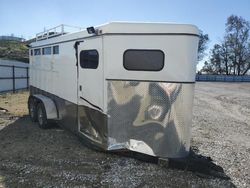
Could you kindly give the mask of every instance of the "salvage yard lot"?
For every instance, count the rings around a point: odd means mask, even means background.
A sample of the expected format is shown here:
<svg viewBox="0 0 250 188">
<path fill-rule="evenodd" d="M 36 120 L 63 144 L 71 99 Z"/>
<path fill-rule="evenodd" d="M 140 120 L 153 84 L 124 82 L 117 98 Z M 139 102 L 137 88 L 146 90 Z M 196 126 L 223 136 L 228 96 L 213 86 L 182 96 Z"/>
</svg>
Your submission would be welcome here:
<svg viewBox="0 0 250 188">
<path fill-rule="evenodd" d="M 86 147 L 72 134 L 56 126 L 52 129 L 44 130 L 39 129 L 38 126 L 30 121 L 27 115 L 27 104 L 28 92 L 23 92 L 16 94 L 0 94 L 0 187 L 95 187 L 236 187 L 250 187 L 250 83 L 206 83 L 196 82 L 193 116 L 192 135 L 192 146 L 198 147 L 199 151 L 202 155 L 209 156 L 219 165 L 223 168 L 231 180 L 224 180 L 216 178 L 200 178 L 191 172 L 169 169 L 153 164 L 142 162 L 135 159 L 104 153 L 94 151 Z M 7 113 L 2 109 L 8 109 Z"/>
</svg>

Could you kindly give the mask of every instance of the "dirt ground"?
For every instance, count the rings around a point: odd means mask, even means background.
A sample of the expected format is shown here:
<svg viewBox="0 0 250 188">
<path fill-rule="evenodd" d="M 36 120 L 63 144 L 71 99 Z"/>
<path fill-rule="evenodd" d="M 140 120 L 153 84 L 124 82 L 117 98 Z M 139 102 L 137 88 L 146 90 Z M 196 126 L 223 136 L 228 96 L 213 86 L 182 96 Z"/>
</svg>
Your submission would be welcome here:
<svg viewBox="0 0 250 188">
<path fill-rule="evenodd" d="M 58 127 L 46 130 L 42 130 L 38 128 L 37 124 L 31 122 L 27 114 L 27 102 L 28 92 L 23 92 L 16 94 L 4 94 L 0 95 L 0 188 L 5 187 L 23 187 L 27 188 L 40 187 L 193 187 L 250 187 L 250 181 L 250 83 L 207 83 L 197 82 L 195 90 L 195 98 L 194 103 L 192 132 L 193 136 L 192 141 L 192 145 L 198 148 L 202 155 L 209 156 L 219 165 L 223 168 L 231 180 L 224 180 L 216 178 L 201 178 L 190 172 L 165 168 L 155 164 L 147 163 L 130 158 L 104 153 L 94 151 L 84 146 L 73 134 Z M 7 113 L 4 109 L 8 109 Z"/>
</svg>

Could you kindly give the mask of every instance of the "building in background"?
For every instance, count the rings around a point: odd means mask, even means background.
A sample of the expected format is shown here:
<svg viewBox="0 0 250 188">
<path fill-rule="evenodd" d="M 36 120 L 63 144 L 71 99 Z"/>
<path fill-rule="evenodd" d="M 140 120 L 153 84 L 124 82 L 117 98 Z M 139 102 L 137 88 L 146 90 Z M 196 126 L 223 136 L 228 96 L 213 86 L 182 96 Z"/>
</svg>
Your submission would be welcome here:
<svg viewBox="0 0 250 188">
<path fill-rule="evenodd" d="M 17 37 L 13 35 L 9 35 L 11 36 L 0 36 L 0 40 L 14 41 L 24 42 L 26 40 L 22 37 Z"/>
</svg>

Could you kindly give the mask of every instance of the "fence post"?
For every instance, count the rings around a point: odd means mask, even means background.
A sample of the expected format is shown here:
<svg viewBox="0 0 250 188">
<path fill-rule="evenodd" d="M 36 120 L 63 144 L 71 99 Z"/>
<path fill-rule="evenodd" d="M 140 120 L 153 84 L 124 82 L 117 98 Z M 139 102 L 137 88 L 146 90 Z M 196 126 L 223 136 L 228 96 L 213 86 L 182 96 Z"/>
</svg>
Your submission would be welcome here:
<svg viewBox="0 0 250 188">
<path fill-rule="evenodd" d="M 12 69 L 12 74 L 13 86 L 13 90 L 12 88 L 14 94 L 15 92 L 15 66 L 13 64 Z"/>
<path fill-rule="evenodd" d="M 26 72 L 27 86 L 27 90 L 29 87 L 29 69 L 30 68 L 26 67 Z"/>
</svg>

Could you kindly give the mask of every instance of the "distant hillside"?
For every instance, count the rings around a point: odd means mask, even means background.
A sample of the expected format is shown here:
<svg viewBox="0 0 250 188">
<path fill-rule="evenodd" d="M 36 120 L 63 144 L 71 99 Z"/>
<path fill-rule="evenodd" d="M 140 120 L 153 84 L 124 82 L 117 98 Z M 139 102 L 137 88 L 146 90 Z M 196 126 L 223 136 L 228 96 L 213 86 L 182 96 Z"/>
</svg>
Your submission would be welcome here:
<svg viewBox="0 0 250 188">
<path fill-rule="evenodd" d="M 0 58 L 9 59 L 11 59 L 21 61 L 28 63 L 29 62 L 29 58 L 28 54 L 29 52 L 28 48 L 25 43 L 16 41 L 14 41 L 0 40 Z"/>
</svg>

